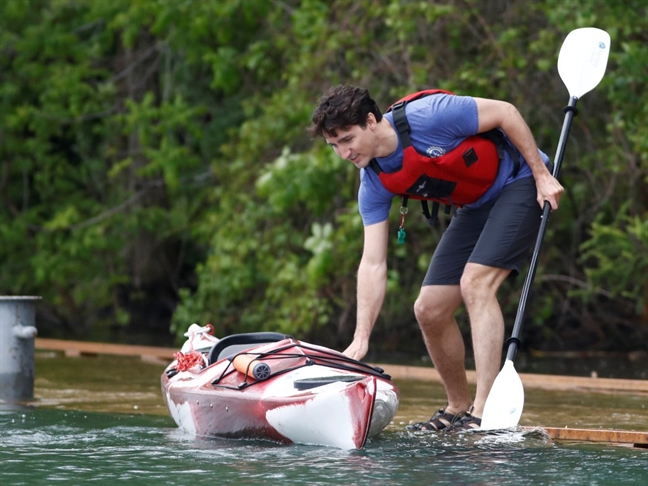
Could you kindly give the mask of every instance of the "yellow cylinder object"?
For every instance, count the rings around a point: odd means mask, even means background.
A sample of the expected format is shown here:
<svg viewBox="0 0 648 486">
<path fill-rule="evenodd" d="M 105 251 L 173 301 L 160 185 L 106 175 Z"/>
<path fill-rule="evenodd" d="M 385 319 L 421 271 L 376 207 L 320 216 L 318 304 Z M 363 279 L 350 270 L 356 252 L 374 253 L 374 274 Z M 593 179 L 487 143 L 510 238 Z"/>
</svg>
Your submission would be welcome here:
<svg viewBox="0 0 648 486">
<path fill-rule="evenodd" d="M 258 381 L 262 381 L 268 378 L 271 374 L 271 369 L 268 363 L 260 360 L 258 360 L 259 355 L 238 354 L 231 360 L 235 369 Z"/>
</svg>

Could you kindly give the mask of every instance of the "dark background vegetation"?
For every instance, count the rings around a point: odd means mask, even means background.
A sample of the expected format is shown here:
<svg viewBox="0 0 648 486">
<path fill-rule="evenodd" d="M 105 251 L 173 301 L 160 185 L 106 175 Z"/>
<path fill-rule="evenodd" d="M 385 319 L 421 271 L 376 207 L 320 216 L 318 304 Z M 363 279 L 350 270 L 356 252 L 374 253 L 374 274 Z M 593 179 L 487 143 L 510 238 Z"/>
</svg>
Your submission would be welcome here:
<svg viewBox="0 0 648 486">
<path fill-rule="evenodd" d="M 321 93 L 334 83 L 367 86 L 382 108 L 411 91 L 435 86 L 463 94 L 502 99 L 514 103 L 527 119 L 541 148 L 553 157 L 568 96 L 556 69 L 558 51 L 569 30 L 590 25 L 608 30 L 613 42 L 607 73 L 600 85 L 580 102 L 561 177 L 566 190 L 560 211 L 552 215 L 523 335 L 524 349 L 627 352 L 647 349 L 648 331 L 648 132 L 645 127 L 648 114 L 648 14 L 645 1 L 569 0 L 448 0 L 440 2 L 391 0 L 7 0 L 0 2 L 0 295 L 42 295 L 37 317 L 40 336 L 170 345 L 193 322 L 214 324 L 217 334 L 273 329 L 340 349 L 348 345 L 355 323 L 355 274 L 361 251 L 362 231 L 356 203 L 358 172 L 319 141 L 311 142 L 304 129 Z M 388 295 L 372 341 L 373 352 L 404 356 L 425 354 L 411 308 L 425 269 L 443 228 L 432 231 L 414 213 L 409 217 L 407 244 L 391 246 Z M 508 324 L 512 324 L 523 279 L 506 283 L 500 294 Z M 467 335 L 467 319 L 461 311 L 457 317 Z"/>
</svg>

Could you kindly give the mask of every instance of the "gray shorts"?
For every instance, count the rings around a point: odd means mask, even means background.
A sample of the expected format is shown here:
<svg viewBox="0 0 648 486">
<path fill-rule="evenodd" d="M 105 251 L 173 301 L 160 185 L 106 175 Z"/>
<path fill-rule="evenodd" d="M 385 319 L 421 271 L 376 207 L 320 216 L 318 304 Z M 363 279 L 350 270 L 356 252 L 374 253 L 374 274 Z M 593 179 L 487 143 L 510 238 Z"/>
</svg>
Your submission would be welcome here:
<svg viewBox="0 0 648 486">
<path fill-rule="evenodd" d="M 516 275 L 526 260 L 531 246 L 535 241 L 540 223 L 542 211 L 536 199 L 537 193 L 534 177 L 526 177 L 506 185 L 496 198 L 477 208 L 462 208 L 457 211 L 443 235 L 434 253 L 422 285 L 459 285 L 466 263 L 470 262 L 498 268 L 509 269 Z"/>
</svg>

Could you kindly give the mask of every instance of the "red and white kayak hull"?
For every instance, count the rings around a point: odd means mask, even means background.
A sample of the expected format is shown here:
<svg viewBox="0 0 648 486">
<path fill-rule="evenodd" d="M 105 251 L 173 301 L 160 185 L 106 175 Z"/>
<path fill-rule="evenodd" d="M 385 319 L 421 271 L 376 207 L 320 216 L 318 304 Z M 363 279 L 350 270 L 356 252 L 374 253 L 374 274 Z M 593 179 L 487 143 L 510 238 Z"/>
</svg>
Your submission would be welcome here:
<svg viewBox="0 0 648 486">
<path fill-rule="evenodd" d="M 258 362 L 267 363 L 274 373 L 261 382 L 234 368 L 231 359 L 225 358 L 202 369 L 198 367 L 174 373 L 177 362 L 171 363 L 161 378 L 164 399 L 171 415 L 180 428 L 196 436 L 268 439 L 281 442 L 330 446 L 345 449 L 358 449 L 363 447 L 368 439 L 378 434 L 391 422 L 399 404 L 399 391 L 386 375 L 374 371 L 367 365 L 351 360 L 334 351 L 292 339 L 287 339 L 276 343 L 266 344 L 248 349 L 243 354 L 259 357 Z"/>
</svg>

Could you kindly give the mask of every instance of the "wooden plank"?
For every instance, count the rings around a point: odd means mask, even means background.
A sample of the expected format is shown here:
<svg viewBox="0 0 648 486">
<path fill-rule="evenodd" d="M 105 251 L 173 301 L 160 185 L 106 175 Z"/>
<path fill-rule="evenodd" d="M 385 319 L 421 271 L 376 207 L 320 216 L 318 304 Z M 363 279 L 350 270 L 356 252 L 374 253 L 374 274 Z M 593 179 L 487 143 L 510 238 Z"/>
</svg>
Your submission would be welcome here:
<svg viewBox="0 0 648 486">
<path fill-rule="evenodd" d="M 642 431 L 603 430 L 593 429 L 556 428 L 548 427 L 542 427 L 549 435 L 554 440 L 566 440 L 590 442 L 602 442 L 622 444 L 631 444 L 640 447 L 648 447 L 648 432 Z"/>
<path fill-rule="evenodd" d="M 615 379 L 611 378 L 583 377 L 544 375 L 529 374 L 521 373 L 520 378 L 524 386 L 540 388 L 567 390 L 577 389 L 614 391 L 637 392 L 643 394 L 648 394 L 648 380 Z"/>
<path fill-rule="evenodd" d="M 144 359 L 154 359 L 172 361 L 177 350 L 171 348 L 104 343 L 72 341 L 42 338 L 35 338 L 36 349 L 45 350 L 61 351 L 70 357 L 85 355 L 96 355 L 100 354 L 138 356 Z M 648 380 L 639 380 L 581 377 L 532 374 L 521 373 L 520 377 L 525 387 L 561 390 L 580 390 L 619 391 L 644 394 L 648 394 Z M 386 364 L 373 364 L 384 369 L 395 380 L 414 380 L 442 382 L 436 369 L 431 367 L 409 366 Z M 476 371 L 468 370 L 467 375 L 469 383 L 476 384 Z"/>
<path fill-rule="evenodd" d="M 110 355 L 143 356 L 172 360 L 177 350 L 169 348 L 105 343 L 85 342 L 40 338 L 36 338 L 35 343 L 36 349 L 45 350 L 62 351 L 68 356 L 91 355 L 105 354 Z"/>
<path fill-rule="evenodd" d="M 520 379 L 525 387 L 558 390 L 578 390 L 621 391 L 648 395 L 648 380 L 640 380 L 582 377 L 519 373 Z M 410 366 L 404 366 L 385 364 L 374 364 L 382 369 L 396 380 L 401 379 L 441 382 L 440 376 L 434 368 Z M 467 373 L 468 382 L 476 385 L 476 373 L 470 369 Z"/>
</svg>

